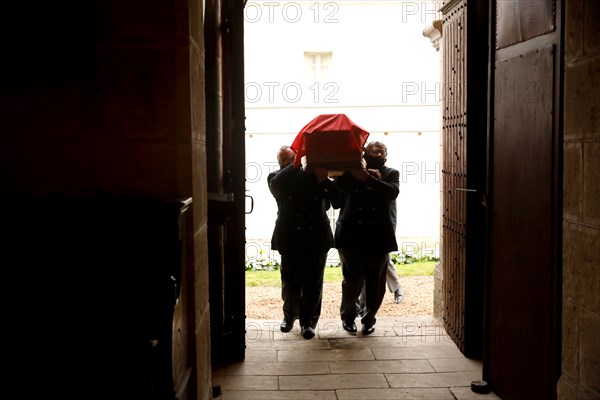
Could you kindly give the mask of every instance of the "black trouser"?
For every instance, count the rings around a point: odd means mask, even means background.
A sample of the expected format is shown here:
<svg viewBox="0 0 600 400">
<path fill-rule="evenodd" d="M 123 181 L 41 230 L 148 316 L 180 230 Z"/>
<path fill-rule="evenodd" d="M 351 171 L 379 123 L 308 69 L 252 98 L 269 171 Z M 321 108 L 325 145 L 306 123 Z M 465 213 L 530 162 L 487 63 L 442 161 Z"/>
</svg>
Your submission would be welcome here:
<svg viewBox="0 0 600 400">
<path fill-rule="evenodd" d="M 360 253 L 342 250 L 338 250 L 342 267 L 343 276 L 342 287 L 342 300 L 340 309 L 341 319 L 350 322 L 354 321 L 358 313 L 358 299 L 364 284 L 364 301 L 365 307 L 362 313 L 361 323 L 366 324 L 375 324 L 376 320 L 376 315 L 382 303 L 386 290 L 386 277 L 388 258 L 388 253 Z"/>
<path fill-rule="evenodd" d="M 289 321 L 300 320 L 300 325 L 305 326 L 316 327 L 321 311 L 323 284 L 324 269 L 328 252 L 322 254 L 288 255 L 281 254 L 281 275 L 283 307 L 284 318 Z"/>
<path fill-rule="evenodd" d="M 391 257 L 391 253 L 388 254 L 388 261 L 386 271 L 386 284 L 388 289 L 391 293 L 395 293 L 397 290 L 400 294 L 404 294 L 403 293 L 402 287 L 394 264 Z M 364 286 L 359 296 L 357 304 L 358 310 L 358 315 L 362 316 L 364 314 L 365 306 L 365 288 Z"/>
</svg>

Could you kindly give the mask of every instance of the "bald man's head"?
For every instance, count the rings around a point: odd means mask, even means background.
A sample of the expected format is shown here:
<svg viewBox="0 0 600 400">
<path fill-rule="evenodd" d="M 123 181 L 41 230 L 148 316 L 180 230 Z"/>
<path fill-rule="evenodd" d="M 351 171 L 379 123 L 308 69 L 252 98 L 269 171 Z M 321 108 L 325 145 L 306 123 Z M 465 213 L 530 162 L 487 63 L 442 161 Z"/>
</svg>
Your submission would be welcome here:
<svg viewBox="0 0 600 400">
<path fill-rule="evenodd" d="M 284 145 L 279 150 L 277 154 L 277 158 L 280 168 L 283 168 L 288 165 L 294 162 L 296 154 L 294 150 L 292 150 L 290 146 Z"/>
</svg>

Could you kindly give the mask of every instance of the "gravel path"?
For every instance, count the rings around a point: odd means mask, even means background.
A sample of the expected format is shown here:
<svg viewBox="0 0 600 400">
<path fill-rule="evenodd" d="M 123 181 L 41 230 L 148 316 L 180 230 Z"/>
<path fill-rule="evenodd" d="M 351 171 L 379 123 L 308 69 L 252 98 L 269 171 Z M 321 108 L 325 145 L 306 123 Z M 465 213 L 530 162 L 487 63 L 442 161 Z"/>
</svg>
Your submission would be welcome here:
<svg viewBox="0 0 600 400">
<path fill-rule="evenodd" d="M 433 276 L 418 276 L 416 277 L 401 277 L 400 280 L 404 290 L 404 299 L 399 305 L 394 302 L 393 294 L 388 291 L 377 316 L 381 317 L 426 316 L 432 315 L 433 309 Z M 251 319 L 282 319 L 282 308 L 281 291 L 279 287 L 246 287 L 246 318 Z M 341 282 L 324 283 L 324 288 L 321 318 L 338 318 L 341 295 Z"/>
</svg>

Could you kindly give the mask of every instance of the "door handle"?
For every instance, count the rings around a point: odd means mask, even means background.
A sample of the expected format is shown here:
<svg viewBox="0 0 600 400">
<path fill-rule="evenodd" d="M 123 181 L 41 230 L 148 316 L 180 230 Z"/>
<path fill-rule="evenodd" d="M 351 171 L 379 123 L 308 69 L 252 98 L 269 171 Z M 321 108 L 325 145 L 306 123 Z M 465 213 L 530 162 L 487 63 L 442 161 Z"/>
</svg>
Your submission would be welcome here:
<svg viewBox="0 0 600 400">
<path fill-rule="evenodd" d="M 459 188 L 455 188 L 456 191 L 471 192 L 477 192 L 477 190 L 475 189 Z"/>
<path fill-rule="evenodd" d="M 246 211 L 245 214 L 249 214 L 253 212 L 254 204 L 254 200 L 252 196 L 245 194 L 245 197 L 250 199 L 250 211 Z"/>
</svg>

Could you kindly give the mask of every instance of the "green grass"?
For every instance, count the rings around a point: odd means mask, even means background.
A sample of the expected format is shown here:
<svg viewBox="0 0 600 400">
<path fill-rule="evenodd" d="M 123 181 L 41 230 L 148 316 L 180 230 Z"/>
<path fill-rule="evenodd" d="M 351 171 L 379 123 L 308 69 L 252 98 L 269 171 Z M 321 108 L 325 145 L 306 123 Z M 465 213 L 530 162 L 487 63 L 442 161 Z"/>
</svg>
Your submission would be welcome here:
<svg viewBox="0 0 600 400">
<path fill-rule="evenodd" d="M 246 271 L 246 286 L 280 286 L 280 270 L 274 271 Z M 396 269 L 400 277 L 413 276 L 429 276 L 433 275 L 433 270 L 437 262 L 433 261 L 424 261 L 410 264 L 402 264 L 396 265 Z M 325 273 L 324 282 L 341 282 L 342 278 L 342 271 L 340 267 L 325 267 Z"/>
</svg>

